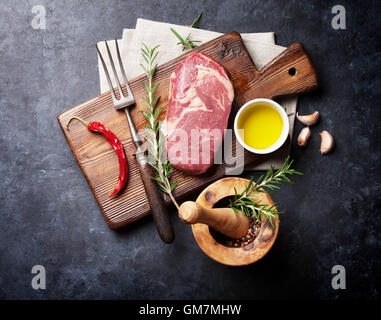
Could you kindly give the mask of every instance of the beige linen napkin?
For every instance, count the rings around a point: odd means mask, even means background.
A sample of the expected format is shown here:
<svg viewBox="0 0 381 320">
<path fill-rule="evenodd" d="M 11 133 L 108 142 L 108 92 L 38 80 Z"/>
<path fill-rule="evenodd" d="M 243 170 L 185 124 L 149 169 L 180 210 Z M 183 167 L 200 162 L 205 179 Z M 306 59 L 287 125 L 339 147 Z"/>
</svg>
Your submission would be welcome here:
<svg viewBox="0 0 381 320">
<path fill-rule="evenodd" d="M 205 43 L 223 34 L 220 33 L 199 29 L 165 23 L 158 22 L 142 19 L 137 19 L 136 29 L 124 29 L 122 39 L 118 41 L 125 70 L 128 79 L 131 79 L 143 73 L 140 64 L 142 61 L 140 48 L 141 50 L 142 42 L 149 46 L 154 46 L 160 44 L 157 63 L 161 64 L 170 60 L 183 53 L 179 45 L 175 45 L 178 41 L 170 30 L 172 26 L 179 34 L 185 38 L 188 33 L 191 33 L 191 39 L 200 40 Z M 253 61 L 258 69 L 260 69 L 286 48 L 274 44 L 274 33 L 270 32 L 267 33 L 255 33 L 241 34 L 244 43 Z M 295 116 L 297 104 L 297 98 L 283 98 L 280 102 L 290 116 L 290 134 L 292 138 Z M 284 156 L 280 155 L 274 156 L 258 165 L 245 167 L 246 170 L 268 170 L 271 164 L 278 168 L 281 166 L 284 160 Z M 102 67 L 99 60 L 100 89 L 102 93 L 109 90 Z M 114 60 L 116 58 L 114 41 L 108 41 Z M 104 56 L 107 54 L 103 43 L 99 43 L 100 50 Z M 117 65 L 117 72 L 120 73 Z"/>
<path fill-rule="evenodd" d="M 124 40 L 130 36 L 128 30 L 124 33 L 122 50 L 122 54 L 125 60 L 127 77 L 132 78 L 142 74 L 142 69 L 140 65 L 142 60 L 141 55 L 141 51 L 142 43 L 152 46 L 160 45 L 159 50 L 159 54 L 156 61 L 159 65 L 168 61 L 184 53 L 181 46 L 177 45 L 178 40 L 169 29 L 171 28 L 175 29 L 184 38 L 191 32 L 191 39 L 198 40 L 204 43 L 216 38 L 222 35 L 222 33 L 215 32 L 166 23 L 158 22 L 142 19 L 138 19 L 132 37 L 128 42 Z M 241 34 L 243 39 L 249 39 L 255 41 L 274 44 L 274 33 Z"/>
</svg>

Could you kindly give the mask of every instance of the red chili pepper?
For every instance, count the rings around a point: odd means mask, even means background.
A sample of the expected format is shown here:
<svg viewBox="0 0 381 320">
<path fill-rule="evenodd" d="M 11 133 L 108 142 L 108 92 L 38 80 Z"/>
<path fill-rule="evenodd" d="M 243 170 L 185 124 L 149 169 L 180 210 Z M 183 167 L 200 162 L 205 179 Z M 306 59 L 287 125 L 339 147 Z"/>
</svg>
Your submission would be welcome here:
<svg viewBox="0 0 381 320">
<path fill-rule="evenodd" d="M 87 122 L 76 116 L 72 116 L 68 121 L 66 125 L 66 129 L 68 129 L 68 126 L 72 119 L 76 119 L 83 123 L 90 131 L 95 132 L 101 133 L 107 140 L 116 152 L 118 157 L 119 163 L 119 169 L 120 169 L 118 181 L 116 187 L 110 195 L 112 197 L 120 193 L 126 185 L 128 177 L 128 164 L 127 160 L 122 143 L 119 140 L 113 133 L 100 122 Z"/>
</svg>

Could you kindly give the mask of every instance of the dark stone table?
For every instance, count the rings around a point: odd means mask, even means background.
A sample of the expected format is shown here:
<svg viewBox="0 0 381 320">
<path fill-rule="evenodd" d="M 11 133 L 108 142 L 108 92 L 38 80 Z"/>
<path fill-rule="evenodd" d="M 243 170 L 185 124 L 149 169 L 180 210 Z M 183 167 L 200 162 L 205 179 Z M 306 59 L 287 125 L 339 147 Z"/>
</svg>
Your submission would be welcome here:
<svg viewBox="0 0 381 320">
<path fill-rule="evenodd" d="M 381 164 L 380 88 L 381 46 L 380 5 L 379 1 L 280 1 L 52 1 L 43 0 L 23 1 L 1 0 L 0 16 L 0 207 L 0 298 L 20 299 L 149 298 L 167 299 L 226 298 L 232 299 L 307 298 L 341 299 L 352 298 L 380 298 L 381 196 L 380 168 Z M 205 13 L 200 27 L 221 32 L 254 32 L 275 31 L 278 44 L 287 46 L 294 42 L 302 42 L 318 70 L 321 86 L 317 92 L 300 97 L 298 110 L 304 114 L 321 111 L 321 120 L 312 129 L 312 138 L 306 150 L 299 149 L 294 136 L 291 152 L 296 168 L 306 174 L 295 179 L 296 185 L 284 185 L 273 197 L 286 213 L 282 216 L 279 236 L 273 248 L 263 260 L 251 266 L 234 268 L 218 264 L 206 256 L 195 243 L 189 226 L 181 223 L 172 207 L 172 218 L 176 232 L 176 242 L 168 246 L 160 241 L 151 218 L 147 217 L 116 233 L 108 228 L 56 121 L 56 116 L 63 111 L 98 94 L 99 86 L 95 42 L 120 36 L 124 27 L 133 28 L 138 17 L 180 24 L 190 24 L 201 10 Z M 332 132 L 338 145 L 327 157 L 319 154 L 319 132 L 324 129 Z M 333 30 L 331 7 L 340 3 L 346 8 L 346 30 Z M 34 30 L 31 25 L 33 4 L 46 7 L 46 30 Z M 46 270 L 46 290 L 34 290 L 31 285 L 33 265 L 43 265 Z M 333 265 L 343 265 L 346 270 L 346 290 L 334 290 L 331 285 Z M 296 133 L 303 127 L 297 122 Z"/>
</svg>

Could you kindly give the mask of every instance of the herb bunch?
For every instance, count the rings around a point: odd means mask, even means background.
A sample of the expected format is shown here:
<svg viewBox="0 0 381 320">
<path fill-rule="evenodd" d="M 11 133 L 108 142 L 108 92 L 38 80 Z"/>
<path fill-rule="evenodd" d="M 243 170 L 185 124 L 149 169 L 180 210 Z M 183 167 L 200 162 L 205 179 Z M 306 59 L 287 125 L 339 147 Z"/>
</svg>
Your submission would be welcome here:
<svg viewBox="0 0 381 320">
<path fill-rule="evenodd" d="M 179 33 L 177 32 L 172 28 L 170 28 L 171 31 L 176 37 L 179 41 L 177 44 L 177 45 L 181 45 L 183 51 L 187 49 L 193 49 L 197 47 L 198 46 L 194 43 L 198 43 L 202 41 L 196 40 L 191 40 L 191 33 L 188 34 L 185 39 L 181 37 Z M 201 12 L 198 17 L 194 20 L 191 26 L 191 28 L 199 28 L 198 23 L 201 18 L 203 13 Z"/>
<path fill-rule="evenodd" d="M 162 121 L 157 120 L 160 114 L 163 106 L 157 106 L 160 96 L 155 97 L 155 91 L 160 83 L 153 83 L 153 77 L 157 68 L 157 64 L 155 60 L 159 52 L 157 50 L 158 46 L 150 48 L 143 44 L 143 48 L 141 48 L 142 54 L 145 64 L 141 64 L 142 67 L 148 79 L 148 83 L 143 83 L 147 96 L 143 98 L 148 108 L 147 112 L 143 110 L 141 112 L 148 123 L 143 125 L 146 131 L 145 139 L 149 144 L 149 154 L 153 157 L 153 161 L 149 161 L 149 163 L 156 171 L 157 175 L 151 178 L 157 182 L 161 190 L 169 195 L 176 207 L 179 208 L 179 206 L 173 195 L 173 191 L 180 181 L 170 182 L 170 177 L 172 173 L 171 165 L 169 161 L 165 156 L 165 138 L 160 131 Z"/>
<path fill-rule="evenodd" d="M 254 198 L 254 193 L 266 193 L 271 194 L 275 189 L 280 189 L 279 184 L 284 183 L 293 183 L 287 175 L 302 175 L 302 173 L 290 168 L 293 162 L 287 157 L 282 167 L 278 171 L 272 166 L 265 175 L 262 175 L 255 184 L 252 176 L 249 183 L 242 193 L 238 194 L 236 188 L 234 198 L 230 202 L 230 206 L 236 214 L 239 210 L 249 217 L 253 215 L 260 224 L 262 215 L 266 221 L 267 219 L 274 228 L 273 222 L 274 220 L 279 221 L 277 216 L 284 212 L 278 212 L 276 209 L 276 204 L 271 205 L 263 204 Z"/>
</svg>

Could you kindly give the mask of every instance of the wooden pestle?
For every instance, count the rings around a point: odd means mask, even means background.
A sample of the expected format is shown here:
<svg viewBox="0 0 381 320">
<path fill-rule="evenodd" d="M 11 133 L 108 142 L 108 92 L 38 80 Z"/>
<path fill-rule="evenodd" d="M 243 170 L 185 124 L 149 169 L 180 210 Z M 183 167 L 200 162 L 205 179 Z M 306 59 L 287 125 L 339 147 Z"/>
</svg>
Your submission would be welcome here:
<svg viewBox="0 0 381 320">
<path fill-rule="evenodd" d="M 215 230 L 233 239 L 238 239 L 247 234 L 249 227 L 249 219 L 240 211 L 236 213 L 230 208 L 206 208 L 192 201 L 187 201 L 182 204 L 179 209 L 179 218 L 186 223 L 190 224 L 201 223 L 208 225 Z"/>
</svg>

